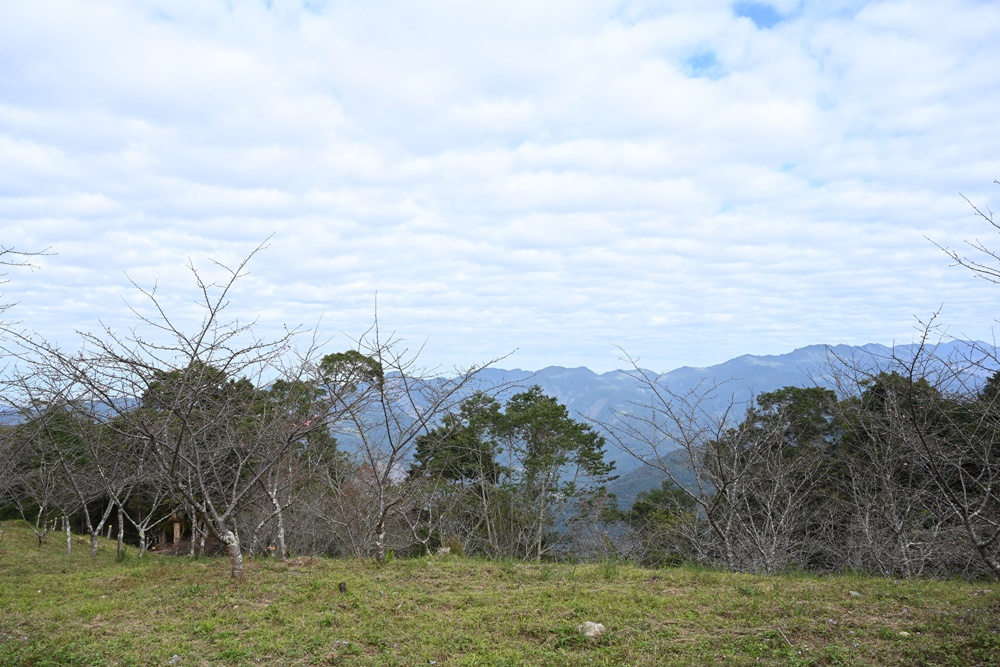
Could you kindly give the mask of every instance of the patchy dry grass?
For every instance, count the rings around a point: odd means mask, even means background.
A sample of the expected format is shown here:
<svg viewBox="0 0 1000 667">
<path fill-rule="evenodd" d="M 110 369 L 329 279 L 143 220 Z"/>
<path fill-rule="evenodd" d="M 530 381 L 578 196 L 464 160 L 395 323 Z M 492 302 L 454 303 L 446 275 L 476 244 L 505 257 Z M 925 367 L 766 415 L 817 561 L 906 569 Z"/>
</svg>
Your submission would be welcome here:
<svg viewBox="0 0 1000 667">
<path fill-rule="evenodd" d="M 1000 584 L 993 582 L 894 580 L 848 576 L 749 576 L 689 568 L 652 570 L 612 563 L 585 565 L 490 562 L 452 557 L 395 561 L 381 568 L 365 560 L 294 559 L 286 563 L 266 559 L 249 563 L 244 581 L 230 582 L 226 560 L 152 556 L 139 561 L 133 549 L 125 563 L 113 563 L 113 544 L 106 543 L 95 561 L 79 543 L 68 556 L 58 535 L 40 549 L 31 533 L 12 521 L 0 525 L 0 665 L 651 665 L 1000 665 Z M 586 640 L 575 632 L 576 625 L 588 620 L 605 624 L 609 633 L 599 640 Z M 341 580 L 347 584 L 347 594 L 337 592 Z"/>
</svg>

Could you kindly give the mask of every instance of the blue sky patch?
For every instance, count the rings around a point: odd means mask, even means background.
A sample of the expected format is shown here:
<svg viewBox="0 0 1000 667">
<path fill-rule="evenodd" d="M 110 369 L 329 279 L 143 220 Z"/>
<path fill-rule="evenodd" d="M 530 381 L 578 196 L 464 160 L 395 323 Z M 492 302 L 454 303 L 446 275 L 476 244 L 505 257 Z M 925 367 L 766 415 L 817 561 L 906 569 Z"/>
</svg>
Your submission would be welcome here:
<svg viewBox="0 0 1000 667">
<path fill-rule="evenodd" d="M 684 60 L 684 64 L 689 75 L 695 77 L 700 78 L 719 79 L 724 73 L 722 66 L 717 59 L 715 53 L 711 51 L 704 51 L 689 57 Z"/>
<path fill-rule="evenodd" d="M 784 19 L 771 5 L 765 3 L 749 2 L 738 2 L 733 5 L 733 10 L 736 16 L 749 18 L 760 29 L 770 29 Z"/>
</svg>

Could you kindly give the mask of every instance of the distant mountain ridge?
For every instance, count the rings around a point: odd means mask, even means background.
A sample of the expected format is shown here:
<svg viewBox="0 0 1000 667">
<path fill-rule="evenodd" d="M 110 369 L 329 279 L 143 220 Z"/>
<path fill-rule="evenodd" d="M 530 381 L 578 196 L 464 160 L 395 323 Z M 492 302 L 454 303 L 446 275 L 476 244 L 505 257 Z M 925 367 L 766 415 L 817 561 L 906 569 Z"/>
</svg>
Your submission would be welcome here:
<svg viewBox="0 0 1000 667">
<path fill-rule="evenodd" d="M 854 346 L 842 345 L 812 345 L 778 355 L 743 355 L 716 365 L 702 368 L 685 366 L 661 374 L 644 370 L 639 371 L 660 379 L 668 389 L 678 394 L 719 385 L 708 405 L 720 410 L 732 401 L 739 411 L 757 395 L 789 386 L 819 386 L 834 388 L 832 366 L 843 360 L 865 367 L 884 366 L 893 355 L 903 359 L 911 358 L 917 349 L 917 345 L 900 345 L 893 347 L 876 344 Z M 534 372 L 518 369 L 508 370 L 488 367 L 478 375 L 474 388 L 486 388 L 504 384 L 513 385 L 501 393 L 501 398 L 536 384 L 547 394 L 558 398 L 575 418 L 599 423 L 613 421 L 613 412 L 648 405 L 650 395 L 623 369 L 598 374 L 585 367 L 569 368 L 551 366 Z M 953 341 L 929 346 L 927 350 L 944 359 L 954 360 L 981 359 L 982 366 L 970 366 L 966 372 L 973 383 L 985 379 L 995 368 L 984 351 L 997 355 L 997 350 L 990 344 L 971 341 Z M 623 485 L 629 486 L 628 475 L 640 465 L 608 439 L 608 458 L 616 461 Z M 646 479 L 650 476 L 637 471 L 636 475 Z M 634 496 L 635 491 L 631 491 L 624 495 Z"/>
<path fill-rule="evenodd" d="M 658 378 L 673 392 L 682 394 L 692 390 L 720 385 L 717 392 L 725 402 L 745 403 L 760 393 L 773 391 L 786 386 L 815 386 L 834 387 L 831 366 L 842 360 L 850 360 L 869 367 L 885 363 L 893 354 L 902 358 L 911 358 L 917 345 L 888 347 L 880 344 L 842 345 L 812 345 L 779 355 L 743 355 L 716 365 L 702 368 L 685 366 L 661 374 L 643 369 L 639 371 Z M 511 383 L 521 386 L 539 385 L 547 394 L 554 396 L 576 416 L 600 421 L 609 416 L 608 408 L 630 402 L 643 402 L 644 395 L 628 370 L 616 370 L 598 374 L 585 367 L 569 368 L 550 366 L 537 371 L 511 370 L 488 368 L 479 374 L 476 385 L 485 387 Z M 942 359 L 963 360 L 972 357 L 983 358 L 982 350 L 997 352 L 990 343 L 955 341 L 927 347 Z M 982 367 L 969 369 L 969 375 L 985 378 L 992 370 L 987 362 Z"/>
</svg>

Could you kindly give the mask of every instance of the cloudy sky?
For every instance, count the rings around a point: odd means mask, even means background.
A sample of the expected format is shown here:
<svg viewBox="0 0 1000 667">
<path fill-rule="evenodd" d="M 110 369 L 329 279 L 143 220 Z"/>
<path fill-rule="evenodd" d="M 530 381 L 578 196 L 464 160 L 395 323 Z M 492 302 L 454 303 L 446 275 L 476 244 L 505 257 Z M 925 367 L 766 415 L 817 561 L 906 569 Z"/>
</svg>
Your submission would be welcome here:
<svg viewBox="0 0 1000 667">
<path fill-rule="evenodd" d="M 179 321 L 195 315 L 188 261 L 213 278 L 213 261 L 235 265 L 266 239 L 229 307 L 234 317 L 257 317 L 262 334 L 287 326 L 319 326 L 342 349 L 372 321 L 377 297 L 380 324 L 423 350 L 425 364 L 449 369 L 517 351 L 502 367 L 587 366 L 601 371 L 620 366 L 621 347 L 655 370 L 717 363 L 743 353 L 773 354 L 816 343 L 911 342 L 917 320 L 938 310 L 951 335 L 991 338 L 1000 290 L 954 266 L 933 242 L 954 248 L 976 238 L 1000 250 L 1000 239 L 963 200 L 1000 209 L 1000 88 L 1000 7 L 994 0 L 881 2 L 776 0 L 772 2 L 568 0 L 484 2 L 465 0 L 66 0 L 0 1 L 0 244 L 22 250 L 50 249 L 34 271 L 10 270 L 5 298 L 19 303 L 6 316 L 65 346 L 77 345 L 74 331 L 129 327 L 137 294 L 129 281 L 154 286 Z"/>
</svg>

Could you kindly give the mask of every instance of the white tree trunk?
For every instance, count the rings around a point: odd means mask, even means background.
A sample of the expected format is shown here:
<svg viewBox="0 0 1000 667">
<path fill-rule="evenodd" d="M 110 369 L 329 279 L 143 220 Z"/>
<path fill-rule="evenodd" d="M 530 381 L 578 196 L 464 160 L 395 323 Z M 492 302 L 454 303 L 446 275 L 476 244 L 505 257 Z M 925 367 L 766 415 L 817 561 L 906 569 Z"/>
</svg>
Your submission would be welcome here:
<svg viewBox="0 0 1000 667">
<path fill-rule="evenodd" d="M 288 555 L 286 543 L 285 527 L 283 519 L 283 507 L 280 502 L 277 493 L 277 481 L 274 486 L 268 489 L 268 496 L 275 510 L 275 514 L 277 527 L 277 533 L 278 547 L 280 560 L 284 561 L 287 560 Z"/>
<path fill-rule="evenodd" d="M 116 559 L 121 562 L 124 558 L 124 546 L 123 542 L 124 534 L 124 515 L 123 508 L 119 504 L 117 512 L 117 520 L 118 526 Z"/>
<path fill-rule="evenodd" d="M 222 542 L 226 545 L 231 561 L 231 579 L 241 579 L 243 572 L 243 558 L 239 538 L 235 532 L 227 529 L 222 535 Z"/>
<path fill-rule="evenodd" d="M 385 555 L 385 534 L 386 536 L 384 516 L 381 516 L 378 521 L 375 528 L 375 539 L 376 561 L 380 564 L 384 563 Z"/>
</svg>

